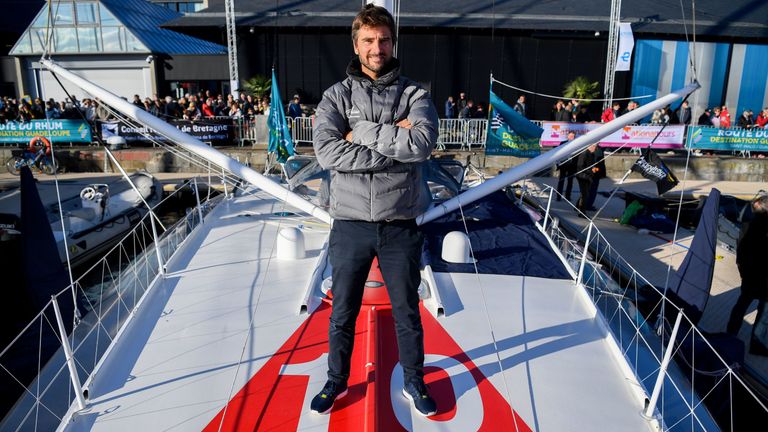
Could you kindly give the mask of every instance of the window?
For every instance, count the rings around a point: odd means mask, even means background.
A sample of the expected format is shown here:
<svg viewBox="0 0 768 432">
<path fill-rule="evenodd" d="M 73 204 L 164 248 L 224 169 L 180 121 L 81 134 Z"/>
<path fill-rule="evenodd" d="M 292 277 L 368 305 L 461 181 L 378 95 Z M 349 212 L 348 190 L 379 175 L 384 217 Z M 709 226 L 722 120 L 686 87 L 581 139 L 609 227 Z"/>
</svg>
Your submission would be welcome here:
<svg viewBox="0 0 768 432">
<path fill-rule="evenodd" d="M 126 39 L 126 45 L 128 51 L 148 51 L 139 40 L 129 31 L 125 31 Z"/>
<path fill-rule="evenodd" d="M 77 23 L 79 25 L 93 25 L 97 24 L 96 3 L 76 3 Z"/>
<path fill-rule="evenodd" d="M 102 27 L 103 49 L 106 52 L 120 52 L 125 51 L 124 35 L 122 27 Z"/>
<path fill-rule="evenodd" d="M 54 16 L 54 23 L 56 26 L 65 25 L 74 25 L 73 3 L 63 3 L 59 2 L 55 3 L 52 9 Z"/>
<path fill-rule="evenodd" d="M 38 29 L 32 28 L 34 29 L 30 29 L 30 36 L 32 43 L 32 52 L 38 52 L 42 53 L 44 51 L 44 47 L 46 43 L 46 33 L 47 33 L 45 28 L 36 28 Z"/>
<path fill-rule="evenodd" d="M 109 10 L 100 3 L 99 2 L 100 19 L 102 26 L 115 26 L 120 25 L 120 23 Z"/>
<path fill-rule="evenodd" d="M 54 48 L 55 52 L 78 52 L 78 47 L 76 33 L 73 27 L 56 28 L 54 33 L 55 37 L 54 39 L 55 43 Z"/>
<path fill-rule="evenodd" d="M 99 37 L 98 28 L 94 27 L 78 27 L 77 31 L 79 42 L 79 48 L 80 52 L 97 52 L 101 51 L 101 42 Z"/>
<path fill-rule="evenodd" d="M 25 32 L 23 36 L 19 40 L 15 48 L 10 54 L 26 54 L 32 52 L 31 47 L 30 41 L 29 32 Z"/>
</svg>

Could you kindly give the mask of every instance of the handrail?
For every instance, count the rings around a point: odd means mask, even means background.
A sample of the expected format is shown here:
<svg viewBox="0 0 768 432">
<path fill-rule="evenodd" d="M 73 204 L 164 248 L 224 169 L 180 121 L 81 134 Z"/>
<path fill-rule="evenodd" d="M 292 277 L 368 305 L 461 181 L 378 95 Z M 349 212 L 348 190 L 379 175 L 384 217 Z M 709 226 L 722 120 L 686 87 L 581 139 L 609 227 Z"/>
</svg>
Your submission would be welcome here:
<svg viewBox="0 0 768 432">
<path fill-rule="evenodd" d="M 652 413 L 661 421 L 663 430 L 674 430 L 687 419 L 697 426 L 688 429 L 711 429 L 710 424 L 715 422 L 714 428 L 732 429 L 734 420 L 748 418 L 756 409 L 768 415 L 768 408 L 740 376 L 736 366 L 728 363 L 718 351 L 710 337 L 701 332 L 684 311 L 644 277 L 616 251 L 597 226 L 590 222 L 590 234 L 585 242 L 574 241 L 561 230 L 559 222 L 535 196 L 529 203 L 538 208 L 544 218 L 537 223 L 559 248 L 569 265 L 575 270 L 586 262 L 579 286 L 583 288 L 608 325 L 624 358 L 632 368 L 636 379 L 643 387 L 647 395 L 651 394 L 657 380 L 661 383 L 658 390 L 663 395 L 656 406 L 646 406 L 645 412 Z M 665 302 L 667 310 L 678 310 L 682 319 L 681 335 L 672 344 L 674 352 L 667 353 L 665 345 L 669 323 L 663 318 L 665 332 L 659 337 L 649 318 L 659 312 Z M 711 370 L 697 369 L 696 358 L 706 357 L 719 365 Z M 655 299 L 644 312 L 639 309 L 642 297 L 649 289 Z M 680 364 L 667 370 L 662 369 L 665 356 L 673 354 Z M 541 197 L 548 200 L 557 192 L 547 184 Z M 628 273 L 618 283 L 615 279 L 617 270 Z M 720 405 L 724 399 L 728 401 L 727 408 Z"/>
<path fill-rule="evenodd" d="M 119 332 L 161 271 L 159 262 L 168 262 L 178 247 L 201 221 L 198 211 L 188 214 L 160 235 L 155 244 L 146 224 L 153 223 L 149 211 L 132 230 L 100 260 L 83 273 L 75 282 L 57 293 L 46 305 L 0 353 L 0 389 L 6 399 L 17 391 L 21 394 L 15 405 L 0 423 L 0 430 L 54 430 L 59 424 L 76 396 L 69 386 L 72 376 L 68 371 L 58 334 L 60 330 L 54 319 L 53 301 L 67 307 L 70 315 L 62 321 L 72 320 L 72 298 L 69 294 L 73 290 L 77 292 L 79 308 L 86 311 L 83 318 L 70 326 L 67 338 L 72 348 L 72 368 L 87 388 L 89 376 L 100 362 Z M 199 208 L 206 214 L 219 202 L 220 197 L 203 202 Z M 161 201 L 158 206 L 185 188 L 179 188 Z M 40 359 L 35 369 L 33 359 Z M 37 355 L 30 355 L 34 350 L 38 350 Z"/>
</svg>

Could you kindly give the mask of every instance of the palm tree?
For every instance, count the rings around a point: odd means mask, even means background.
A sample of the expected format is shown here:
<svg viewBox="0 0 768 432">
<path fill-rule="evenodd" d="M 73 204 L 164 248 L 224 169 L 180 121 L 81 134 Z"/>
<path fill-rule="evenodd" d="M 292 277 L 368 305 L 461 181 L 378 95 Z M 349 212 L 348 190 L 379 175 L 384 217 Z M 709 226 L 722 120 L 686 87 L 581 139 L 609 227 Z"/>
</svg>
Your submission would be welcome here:
<svg viewBox="0 0 768 432">
<path fill-rule="evenodd" d="M 584 76 L 579 76 L 566 84 L 564 88 L 564 96 L 577 99 L 594 99 L 600 95 L 600 91 L 598 90 L 599 84 L 597 81 L 591 83 L 588 78 Z M 585 101 L 580 104 L 584 106 L 589 104 L 589 101 Z"/>
<path fill-rule="evenodd" d="M 262 75 L 255 75 L 255 76 L 245 81 L 243 86 L 246 90 L 248 92 L 258 98 L 262 98 L 262 97 L 270 94 L 271 88 L 271 80 L 266 77 Z"/>
</svg>

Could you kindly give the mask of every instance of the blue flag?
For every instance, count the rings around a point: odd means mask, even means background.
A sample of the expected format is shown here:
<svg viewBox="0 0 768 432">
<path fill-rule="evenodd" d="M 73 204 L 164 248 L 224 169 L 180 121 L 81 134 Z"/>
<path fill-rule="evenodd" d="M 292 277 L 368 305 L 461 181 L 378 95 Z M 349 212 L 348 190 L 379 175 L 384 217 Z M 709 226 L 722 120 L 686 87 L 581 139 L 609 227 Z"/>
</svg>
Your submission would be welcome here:
<svg viewBox="0 0 768 432">
<path fill-rule="evenodd" d="M 289 128 L 287 124 L 274 69 L 272 71 L 270 112 L 268 120 L 269 136 L 268 152 L 276 154 L 278 163 L 283 163 L 291 156 L 295 154 L 293 143 Z"/>
<path fill-rule="evenodd" d="M 486 155 L 504 155 L 529 158 L 540 155 L 540 137 L 544 130 L 518 113 L 491 91 L 489 107 L 489 117 L 486 141 Z"/>
</svg>

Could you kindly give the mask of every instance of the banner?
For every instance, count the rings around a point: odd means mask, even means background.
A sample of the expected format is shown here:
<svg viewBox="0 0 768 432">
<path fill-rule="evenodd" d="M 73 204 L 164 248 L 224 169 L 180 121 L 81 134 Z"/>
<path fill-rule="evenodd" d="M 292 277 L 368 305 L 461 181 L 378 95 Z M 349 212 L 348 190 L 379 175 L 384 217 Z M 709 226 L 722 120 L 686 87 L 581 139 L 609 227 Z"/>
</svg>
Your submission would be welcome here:
<svg viewBox="0 0 768 432">
<path fill-rule="evenodd" d="M 692 149 L 721 150 L 728 151 L 768 151 L 768 129 L 727 129 L 710 127 L 694 126 L 690 126 L 686 146 Z"/>
<path fill-rule="evenodd" d="M 628 148 L 637 147 L 648 147 L 661 130 L 661 134 L 653 143 L 653 148 L 665 148 L 676 149 L 683 148 L 685 133 L 685 125 L 668 125 L 662 130 L 662 126 L 651 125 L 625 126 L 625 127 L 604 138 L 600 142 L 600 147 L 622 147 Z M 544 122 L 542 126 L 544 131 L 541 137 L 541 146 L 556 146 L 567 139 L 568 132 L 574 132 L 578 137 L 600 127 L 602 123 L 576 123 L 554 122 Z"/>
<path fill-rule="evenodd" d="M 632 171 L 640 173 L 644 177 L 656 183 L 658 196 L 673 188 L 679 183 L 677 178 L 673 173 L 663 162 L 653 150 L 647 148 L 643 150 L 642 155 L 634 164 L 631 168 Z"/>
<path fill-rule="evenodd" d="M 619 36 L 619 45 L 617 55 L 615 71 L 629 71 L 630 69 L 632 52 L 634 47 L 634 39 L 630 23 L 620 23 Z"/>
<path fill-rule="evenodd" d="M 518 113 L 491 91 L 490 95 L 488 128 L 486 138 L 486 145 L 485 154 L 490 155 L 504 155 L 529 158 L 539 156 L 541 148 L 539 142 L 542 135 L 542 129 Z"/>
<path fill-rule="evenodd" d="M 274 68 L 272 71 L 272 92 L 270 106 L 270 111 L 268 119 L 269 134 L 268 153 L 273 153 L 277 155 L 277 162 L 284 163 L 291 156 L 295 154 L 292 138 L 286 120 L 284 108 L 281 100 Z"/>
<path fill-rule="evenodd" d="M 234 141 L 234 127 L 232 119 L 205 119 L 197 121 L 179 120 L 174 120 L 167 122 L 181 131 L 193 136 L 201 141 L 224 144 L 232 144 Z M 161 142 L 169 142 L 166 138 L 162 136 L 152 129 L 142 126 L 129 125 L 123 122 L 99 122 L 102 139 L 106 141 L 106 139 L 112 136 L 121 136 L 129 143 L 136 143 L 156 141 Z"/>
<path fill-rule="evenodd" d="M 89 144 L 92 142 L 91 129 L 87 122 L 81 120 L 59 119 L 51 119 L 49 120 L 32 120 L 28 122 L 22 122 L 10 121 L 0 125 L 0 143 L 26 143 L 36 136 L 42 136 L 52 141 L 52 143 L 85 143 Z"/>
</svg>

